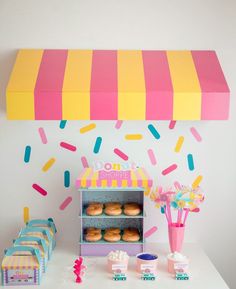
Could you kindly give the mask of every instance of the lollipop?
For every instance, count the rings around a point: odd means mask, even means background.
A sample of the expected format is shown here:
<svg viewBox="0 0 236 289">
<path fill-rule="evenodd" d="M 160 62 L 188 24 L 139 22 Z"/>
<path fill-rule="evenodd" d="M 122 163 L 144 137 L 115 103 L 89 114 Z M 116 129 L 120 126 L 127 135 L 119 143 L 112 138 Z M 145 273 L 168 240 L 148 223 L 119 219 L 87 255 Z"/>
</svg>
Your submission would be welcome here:
<svg viewBox="0 0 236 289">
<path fill-rule="evenodd" d="M 153 202 L 154 200 L 156 208 L 161 208 L 161 213 L 165 214 L 168 224 L 172 224 L 172 213 L 170 209 L 177 210 L 177 223 L 180 227 L 181 224 L 185 225 L 189 212 L 199 212 L 200 208 L 199 207 L 204 200 L 204 194 L 200 187 L 193 188 L 189 186 L 185 186 L 180 184 L 179 182 L 175 182 L 173 188 L 169 188 L 165 190 L 160 186 L 152 190 L 150 197 Z M 184 218 L 182 217 L 184 213 Z"/>
</svg>

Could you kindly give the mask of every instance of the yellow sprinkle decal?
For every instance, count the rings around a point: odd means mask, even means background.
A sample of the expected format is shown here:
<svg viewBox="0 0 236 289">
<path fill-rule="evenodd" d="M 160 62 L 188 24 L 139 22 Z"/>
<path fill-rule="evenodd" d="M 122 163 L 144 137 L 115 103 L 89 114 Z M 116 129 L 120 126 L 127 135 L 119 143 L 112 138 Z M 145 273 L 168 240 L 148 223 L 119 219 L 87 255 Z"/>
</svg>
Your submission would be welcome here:
<svg viewBox="0 0 236 289">
<path fill-rule="evenodd" d="M 203 178 L 203 176 L 199 175 L 194 181 L 192 184 L 192 188 L 194 189 L 198 187 Z"/>
<path fill-rule="evenodd" d="M 140 134 L 127 134 L 125 137 L 126 140 L 140 140 L 144 137 Z"/>
<path fill-rule="evenodd" d="M 176 153 L 180 152 L 181 149 L 184 141 L 184 137 L 182 136 L 180 136 L 176 144 L 175 148 L 175 152 L 178 152 Z"/>
<path fill-rule="evenodd" d="M 57 160 L 54 158 L 52 158 L 48 160 L 43 167 L 42 170 L 45 172 L 49 170 L 55 162 Z"/>
<path fill-rule="evenodd" d="M 91 130 L 96 128 L 96 124 L 95 123 L 91 123 L 93 124 L 90 124 L 81 128 L 80 131 L 81 134 L 85 133 Z"/>
<path fill-rule="evenodd" d="M 24 207 L 23 211 L 23 215 L 24 223 L 27 223 L 29 220 L 29 208 L 28 207 Z"/>
</svg>

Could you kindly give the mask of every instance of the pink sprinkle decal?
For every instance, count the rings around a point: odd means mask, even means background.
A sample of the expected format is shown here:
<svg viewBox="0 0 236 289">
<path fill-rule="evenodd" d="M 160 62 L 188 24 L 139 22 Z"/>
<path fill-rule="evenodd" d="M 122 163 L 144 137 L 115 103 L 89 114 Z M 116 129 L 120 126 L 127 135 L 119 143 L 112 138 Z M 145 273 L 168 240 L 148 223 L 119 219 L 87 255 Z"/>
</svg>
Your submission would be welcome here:
<svg viewBox="0 0 236 289">
<path fill-rule="evenodd" d="M 200 135 L 196 129 L 197 128 L 191 127 L 190 130 L 195 139 L 199 142 L 203 141 L 202 140 L 201 136 Z"/>
<path fill-rule="evenodd" d="M 148 152 L 148 155 L 152 165 L 156 165 L 157 164 L 156 159 L 156 158 L 152 149 L 150 149 L 146 152 Z"/>
<path fill-rule="evenodd" d="M 157 231 L 157 227 L 155 226 L 153 226 L 153 227 L 149 229 L 149 230 L 144 233 L 144 238 L 148 238 L 149 237 Z"/>
<path fill-rule="evenodd" d="M 60 210 L 64 210 L 71 202 L 72 201 L 72 197 L 67 197 L 62 203 L 59 208 Z"/>
<path fill-rule="evenodd" d="M 175 125 L 176 125 L 176 121 L 172 120 L 173 121 L 170 121 L 169 125 L 169 129 L 174 129 Z"/>
<path fill-rule="evenodd" d="M 33 184 L 32 187 L 38 192 L 42 195 L 45 196 L 47 195 L 47 191 L 43 189 L 43 188 L 36 184 Z"/>
<path fill-rule="evenodd" d="M 60 145 L 62 147 L 68 150 L 73 151 L 73 152 L 77 150 L 78 149 L 74 146 L 70 144 L 65 142 L 61 142 Z"/>
<path fill-rule="evenodd" d="M 123 121 L 122 120 L 118 120 L 115 125 L 115 127 L 116 129 L 120 129 L 121 125 L 122 127 Z"/>
<path fill-rule="evenodd" d="M 88 168 L 89 167 L 88 162 L 85 156 L 83 156 L 82 158 L 81 156 L 81 161 L 84 168 Z"/>
<path fill-rule="evenodd" d="M 44 130 L 41 126 L 38 130 L 41 140 L 43 144 L 47 144 L 47 138 Z"/>
<path fill-rule="evenodd" d="M 176 164 L 172 164 L 172 165 L 168 167 L 164 170 L 162 171 L 162 175 L 166 175 L 170 173 L 176 169 L 177 167 L 177 165 Z"/>
<path fill-rule="evenodd" d="M 114 153 L 120 157 L 122 159 L 126 161 L 128 160 L 128 156 L 123 152 L 117 148 L 115 148 L 114 151 Z"/>
</svg>

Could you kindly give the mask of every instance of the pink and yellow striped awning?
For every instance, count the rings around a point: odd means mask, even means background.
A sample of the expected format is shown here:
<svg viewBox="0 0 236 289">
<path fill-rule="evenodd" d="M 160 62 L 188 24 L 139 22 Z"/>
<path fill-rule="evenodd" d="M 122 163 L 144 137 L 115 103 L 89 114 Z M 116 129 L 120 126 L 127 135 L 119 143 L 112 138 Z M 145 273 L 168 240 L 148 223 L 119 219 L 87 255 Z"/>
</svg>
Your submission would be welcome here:
<svg viewBox="0 0 236 289">
<path fill-rule="evenodd" d="M 9 269 L 7 270 L 16 269 L 38 269 L 40 265 L 38 262 L 37 257 L 35 256 L 28 256 L 30 255 L 25 256 L 21 255 L 23 256 L 5 256 L 2 262 L 2 269 Z"/>
<path fill-rule="evenodd" d="M 152 187 L 153 182 L 144 168 L 140 168 L 134 169 L 127 171 L 112 171 L 108 172 L 95 170 L 91 167 L 84 169 L 76 181 L 76 188 L 105 188 L 109 187 L 118 188 L 124 188 L 128 187 L 133 188 L 148 188 Z"/>
<path fill-rule="evenodd" d="M 18 54 L 7 88 L 7 119 L 44 120 L 118 120 L 198 120 L 227 119 L 229 110 L 229 89 L 215 51 L 166 51 L 90 50 L 20 50 Z"/>
</svg>

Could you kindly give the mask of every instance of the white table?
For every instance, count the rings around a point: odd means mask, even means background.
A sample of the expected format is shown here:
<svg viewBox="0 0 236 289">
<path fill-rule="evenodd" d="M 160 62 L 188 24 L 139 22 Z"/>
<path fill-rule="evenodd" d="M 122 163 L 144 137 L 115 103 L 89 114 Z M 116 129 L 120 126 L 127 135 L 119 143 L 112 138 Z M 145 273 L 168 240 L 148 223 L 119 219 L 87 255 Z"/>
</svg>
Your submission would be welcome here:
<svg viewBox="0 0 236 289">
<path fill-rule="evenodd" d="M 110 274 L 106 272 L 106 258 L 102 257 L 97 258 L 93 257 L 85 258 L 85 263 L 89 267 L 81 285 L 74 282 L 73 263 L 77 256 L 70 251 L 69 249 L 57 247 L 54 252 L 51 260 L 48 265 L 47 271 L 43 276 L 42 282 L 39 288 L 46 289 L 52 289 L 93 288 L 102 289 L 120 288 L 124 289 L 127 288 L 144 289 L 154 288 L 165 289 L 229 289 L 224 281 L 202 249 L 195 244 L 185 244 L 183 254 L 187 255 L 190 259 L 190 281 L 176 281 L 171 274 L 168 273 L 166 269 L 166 256 L 168 253 L 168 244 L 147 244 L 146 247 L 149 251 L 157 253 L 159 257 L 159 264 L 158 277 L 156 281 L 143 281 L 138 278 L 135 271 L 135 257 L 131 258 L 127 275 L 127 281 L 113 281 Z M 14 288 L 22 289 L 22 286 L 15 286 Z"/>
</svg>

